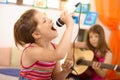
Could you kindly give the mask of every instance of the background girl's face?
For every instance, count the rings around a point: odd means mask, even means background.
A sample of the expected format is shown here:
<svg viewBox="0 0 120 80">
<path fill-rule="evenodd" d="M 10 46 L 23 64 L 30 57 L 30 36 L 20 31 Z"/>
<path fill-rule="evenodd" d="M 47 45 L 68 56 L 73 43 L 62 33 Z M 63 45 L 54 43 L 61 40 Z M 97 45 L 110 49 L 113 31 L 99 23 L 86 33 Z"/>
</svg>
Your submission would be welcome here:
<svg viewBox="0 0 120 80">
<path fill-rule="evenodd" d="M 89 35 L 89 39 L 90 43 L 93 47 L 97 47 L 98 46 L 99 36 L 98 34 L 94 32 L 90 32 Z"/>
</svg>

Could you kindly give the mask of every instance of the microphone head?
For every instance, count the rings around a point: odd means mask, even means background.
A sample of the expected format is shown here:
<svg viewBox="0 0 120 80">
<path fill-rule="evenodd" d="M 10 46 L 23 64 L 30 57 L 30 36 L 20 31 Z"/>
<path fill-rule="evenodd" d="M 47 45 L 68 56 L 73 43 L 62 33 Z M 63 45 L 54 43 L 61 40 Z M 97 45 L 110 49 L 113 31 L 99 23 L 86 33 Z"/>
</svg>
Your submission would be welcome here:
<svg viewBox="0 0 120 80">
<path fill-rule="evenodd" d="M 64 22 L 59 18 L 56 22 L 57 26 L 62 27 L 64 24 Z"/>
</svg>

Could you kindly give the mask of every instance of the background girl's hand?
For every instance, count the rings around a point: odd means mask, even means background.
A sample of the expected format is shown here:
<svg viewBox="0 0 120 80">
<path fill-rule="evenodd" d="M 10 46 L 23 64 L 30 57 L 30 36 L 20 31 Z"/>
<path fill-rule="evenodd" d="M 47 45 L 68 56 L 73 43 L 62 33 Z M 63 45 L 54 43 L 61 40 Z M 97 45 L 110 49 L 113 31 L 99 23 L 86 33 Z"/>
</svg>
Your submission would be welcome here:
<svg viewBox="0 0 120 80">
<path fill-rule="evenodd" d="M 76 42 L 75 44 L 75 48 L 87 48 L 86 43 L 84 42 Z"/>
<path fill-rule="evenodd" d="M 73 66 L 73 60 L 69 59 L 66 59 L 64 63 L 62 65 L 62 69 L 67 72 L 72 71 L 72 69 L 71 69 Z"/>
<path fill-rule="evenodd" d="M 100 69 L 101 63 L 99 62 L 93 61 L 92 68 L 96 70 Z"/>
</svg>

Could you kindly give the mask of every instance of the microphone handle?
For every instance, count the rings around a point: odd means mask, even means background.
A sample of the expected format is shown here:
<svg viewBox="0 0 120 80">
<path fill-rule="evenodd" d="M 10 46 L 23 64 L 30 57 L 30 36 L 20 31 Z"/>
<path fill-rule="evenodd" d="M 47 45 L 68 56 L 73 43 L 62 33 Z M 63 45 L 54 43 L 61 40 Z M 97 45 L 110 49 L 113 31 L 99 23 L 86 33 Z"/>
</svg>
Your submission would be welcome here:
<svg viewBox="0 0 120 80">
<path fill-rule="evenodd" d="M 59 18 L 56 22 L 57 26 L 62 27 L 65 23 Z"/>
</svg>

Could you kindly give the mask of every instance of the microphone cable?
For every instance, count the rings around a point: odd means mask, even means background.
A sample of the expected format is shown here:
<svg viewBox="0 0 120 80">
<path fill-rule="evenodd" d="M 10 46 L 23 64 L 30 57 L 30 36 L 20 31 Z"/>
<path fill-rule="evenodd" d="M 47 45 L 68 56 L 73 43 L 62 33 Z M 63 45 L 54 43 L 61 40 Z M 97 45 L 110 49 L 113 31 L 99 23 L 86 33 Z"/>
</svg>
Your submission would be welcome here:
<svg viewBox="0 0 120 80">
<path fill-rule="evenodd" d="M 75 63 L 76 65 L 75 56 L 75 42 L 78 37 L 80 28 L 80 20 L 81 16 L 82 4 L 83 3 L 79 2 L 80 11 L 79 14 L 78 18 L 79 16 L 78 21 L 78 32 L 73 42 L 73 67 L 71 68 L 76 74 L 76 76 L 74 76 L 75 80 L 79 80 L 78 74 L 79 76 L 78 72 L 74 69 Z M 70 75 L 68 78 L 69 80 Z"/>
</svg>

